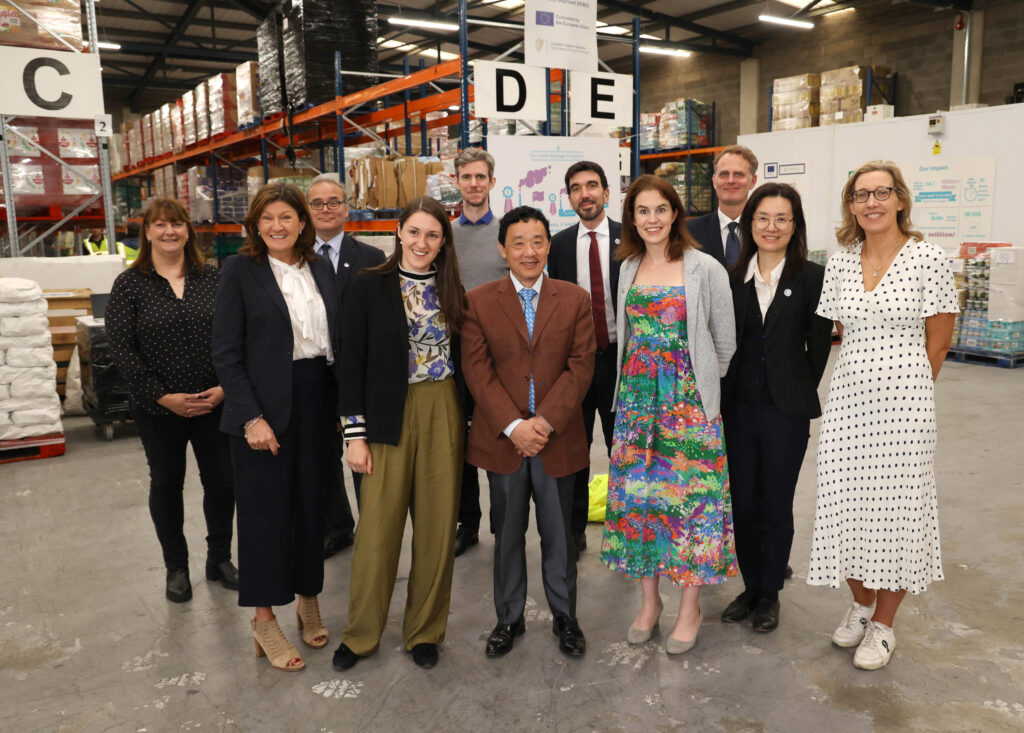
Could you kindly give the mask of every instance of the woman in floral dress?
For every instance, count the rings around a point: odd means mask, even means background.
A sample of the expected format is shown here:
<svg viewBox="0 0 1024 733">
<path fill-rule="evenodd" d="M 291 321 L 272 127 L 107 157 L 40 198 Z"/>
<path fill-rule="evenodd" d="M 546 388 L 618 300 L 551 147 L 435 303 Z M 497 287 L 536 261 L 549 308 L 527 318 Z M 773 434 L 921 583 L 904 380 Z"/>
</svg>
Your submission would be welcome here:
<svg viewBox="0 0 1024 733">
<path fill-rule="evenodd" d="M 647 642 L 657 625 L 663 605 L 658 589 L 661 576 L 683 588 L 676 623 L 664 646 L 669 654 L 682 653 L 694 646 L 702 618 L 698 602 L 701 585 L 716 584 L 737 573 L 723 428 L 719 413 L 720 379 L 725 375 L 735 348 L 735 328 L 731 293 L 725 269 L 713 258 L 699 251 L 687 230 L 679 196 L 664 179 L 645 174 L 629 187 L 623 209 L 623 233 L 616 257 L 624 260 L 620 271 L 617 321 L 620 373 L 614 406 L 617 411 L 610 467 L 608 499 L 602 559 L 608 567 L 640 580 L 643 604 L 627 634 L 631 644 Z"/>
</svg>

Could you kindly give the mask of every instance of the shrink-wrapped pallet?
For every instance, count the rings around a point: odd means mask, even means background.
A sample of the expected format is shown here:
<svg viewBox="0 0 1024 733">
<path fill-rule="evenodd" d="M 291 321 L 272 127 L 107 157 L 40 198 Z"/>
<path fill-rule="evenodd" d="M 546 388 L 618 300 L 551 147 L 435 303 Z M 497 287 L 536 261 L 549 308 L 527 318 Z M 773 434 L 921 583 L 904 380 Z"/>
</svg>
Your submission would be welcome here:
<svg viewBox="0 0 1024 733">
<path fill-rule="evenodd" d="M 283 16 L 277 11 L 270 13 L 257 29 L 257 47 L 259 63 L 259 76 L 260 80 L 259 95 L 261 112 L 264 117 L 278 113 L 284 110 L 287 104 L 285 93 L 285 73 L 284 68 L 282 30 Z"/>
<path fill-rule="evenodd" d="M 210 135 L 212 136 L 237 129 L 237 105 L 234 74 L 222 73 L 209 78 L 206 83 L 210 126 Z"/>
<path fill-rule="evenodd" d="M 259 66 L 257 62 L 247 61 L 239 65 L 236 70 L 235 77 L 237 101 L 237 122 L 240 127 L 251 125 L 261 119 L 259 104 Z"/>
<path fill-rule="evenodd" d="M 197 86 L 194 91 L 196 130 L 197 141 L 201 142 L 207 140 L 210 136 L 209 113 L 207 90 L 206 82 L 204 81 Z"/>
<path fill-rule="evenodd" d="M 194 145 L 197 141 L 197 136 L 195 110 L 195 91 L 191 90 L 184 93 L 181 98 L 185 146 Z"/>
</svg>

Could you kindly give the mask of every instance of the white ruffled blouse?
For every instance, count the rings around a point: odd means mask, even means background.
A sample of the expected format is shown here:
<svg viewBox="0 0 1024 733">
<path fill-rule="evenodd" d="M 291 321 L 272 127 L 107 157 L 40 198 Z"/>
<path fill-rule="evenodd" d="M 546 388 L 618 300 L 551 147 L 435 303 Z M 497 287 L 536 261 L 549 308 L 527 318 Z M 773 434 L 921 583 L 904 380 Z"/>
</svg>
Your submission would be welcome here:
<svg viewBox="0 0 1024 733">
<path fill-rule="evenodd" d="M 289 312 L 293 334 L 293 360 L 307 359 L 325 356 L 329 363 L 333 363 L 334 357 L 330 342 L 329 330 L 325 306 L 315 282 L 309 265 L 303 259 L 294 265 L 289 265 L 272 257 L 268 257 L 275 278 L 280 288 Z"/>
</svg>

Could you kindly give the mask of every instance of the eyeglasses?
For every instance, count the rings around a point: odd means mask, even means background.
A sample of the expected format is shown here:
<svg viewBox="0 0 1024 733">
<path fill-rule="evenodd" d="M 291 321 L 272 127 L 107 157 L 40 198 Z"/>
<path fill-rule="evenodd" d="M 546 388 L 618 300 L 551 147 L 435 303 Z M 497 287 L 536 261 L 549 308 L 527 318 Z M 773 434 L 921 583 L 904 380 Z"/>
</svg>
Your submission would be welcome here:
<svg viewBox="0 0 1024 733">
<path fill-rule="evenodd" d="M 893 187 L 878 187 L 872 190 L 862 189 L 854 190 L 851 194 L 851 199 L 857 203 L 866 203 L 872 194 L 878 202 L 886 201 L 896 189 Z"/>
<path fill-rule="evenodd" d="M 777 217 L 757 216 L 753 218 L 753 227 L 760 230 L 767 229 L 770 223 L 774 223 L 777 229 L 782 230 L 786 229 L 793 223 L 793 219 L 781 216 Z"/>
<path fill-rule="evenodd" d="M 345 203 L 337 198 L 324 202 L 318 199 L 314 200 L 309 204 L 312 209 L 318 211 L 326 207 L 328 209 L 333 211 L 338 209 Z"/>
</svg>

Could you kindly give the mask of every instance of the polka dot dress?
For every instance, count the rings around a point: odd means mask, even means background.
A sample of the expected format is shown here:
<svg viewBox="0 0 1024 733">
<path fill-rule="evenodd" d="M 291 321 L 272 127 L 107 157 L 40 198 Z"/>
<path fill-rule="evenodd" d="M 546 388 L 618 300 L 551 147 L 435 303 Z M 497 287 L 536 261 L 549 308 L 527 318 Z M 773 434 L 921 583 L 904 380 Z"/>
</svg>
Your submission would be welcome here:
<svg viewBox="0 0 1024 733">
<path fill-rule="evenodd" d="M 953 277 L 943 250 L 931 244 L 909 240 L 871 293 L 864 290 L 859 245 L 829 258 L 817 315 L 842 322 L 845 332 L 823 411 L 817 459 L 817 498 L 808 584 L 840 587 L 849 578 L 862 580 L 868 588 L 922 592 L 930 582 L 942 579 L 936 492 L 933 463 L 936 440 L 936 421 L 931 367 L 925 349 L 925 318 L 938 313 L 958 313 Z"/>
</svg>

